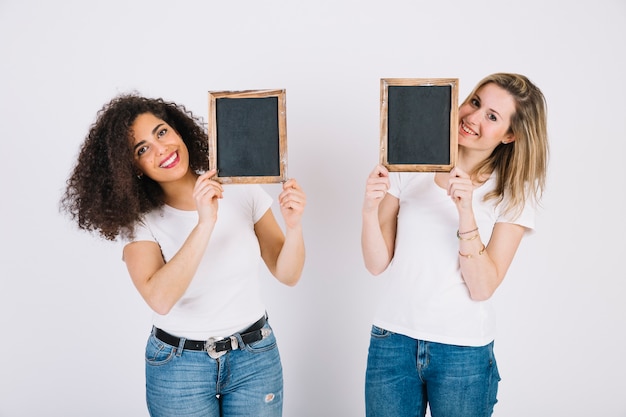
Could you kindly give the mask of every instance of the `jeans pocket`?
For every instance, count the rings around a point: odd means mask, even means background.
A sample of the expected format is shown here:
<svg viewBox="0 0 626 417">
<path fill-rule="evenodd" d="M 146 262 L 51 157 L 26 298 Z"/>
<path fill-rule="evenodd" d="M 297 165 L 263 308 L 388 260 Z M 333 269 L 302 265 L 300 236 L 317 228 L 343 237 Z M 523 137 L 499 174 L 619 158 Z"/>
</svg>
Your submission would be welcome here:
<svg viewBox="0 0 626 417">
<path fill-rule="evenodd" d="M 267 323 L 264 328 L 271 331 L 267 336 L 258 341 L 245 345 L 245 350 L 254 353 L 259 353 L 267 351 L 276 348 L 276 339 L 273 332 Z"/>
<path fill-rule="evenodd" d="M 374 325 L 373 325 L 371 329 L 371 336 L 375 338 L 384 338 L 389 337 L 392 333 L 392 332 Z"/>
<path fill-rule="evenodd" d="M 159 340 L 153 335 L 151 335 L 148 340 L 146 345 L 145 356 L 146 363 L 150 365 L 156 366 L 165 364 L 169 362 L 174 356 L 176 350 L 177 349 L 164 343 Z"/>
</svg>

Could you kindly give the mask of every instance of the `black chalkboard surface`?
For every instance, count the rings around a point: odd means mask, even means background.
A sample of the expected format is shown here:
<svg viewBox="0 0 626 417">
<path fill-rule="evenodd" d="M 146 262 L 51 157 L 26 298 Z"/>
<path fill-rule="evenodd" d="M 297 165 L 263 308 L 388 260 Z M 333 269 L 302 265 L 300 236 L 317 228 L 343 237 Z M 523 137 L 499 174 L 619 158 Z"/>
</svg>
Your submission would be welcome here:
<svg viewBox="0 0 626 417">
<path fill-rule="evenodd" d="M 244 91 L 229 91 L 209 92 L 209 169 L 217 168 L 218 172 L 216 179 L 222 183 L 273 183 L 286 181 L 287 152 L 286 145 L 286 115 L 285 90 L 246 90 Z"/>
<path fill-rule="evenodd" d="M 458 79 L 448 78 L 388 78 L 381 80 L 381 120 L 380 163 L 384 165 L 391 171 L 450 171 L 454 166 L 456 159 L 458 132 Z"/>
</svg>

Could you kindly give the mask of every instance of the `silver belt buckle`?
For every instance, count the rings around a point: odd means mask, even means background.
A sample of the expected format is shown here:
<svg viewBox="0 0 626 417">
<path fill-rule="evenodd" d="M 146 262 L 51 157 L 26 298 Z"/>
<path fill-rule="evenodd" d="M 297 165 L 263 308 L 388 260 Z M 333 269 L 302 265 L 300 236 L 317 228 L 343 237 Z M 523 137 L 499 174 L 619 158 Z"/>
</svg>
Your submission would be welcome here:
<svg viewBox="0 0 626 417">
<path fill-rule="evenodd" d="M 205 345 L 205 349 L 209 356 L 214 359 L 217 359 L 227 353 L 227 351 L 216 352 L 216 341 L 222 339 L 217 339 L 213 337 L 211 337 L 206 341 Z"/>
</svg>

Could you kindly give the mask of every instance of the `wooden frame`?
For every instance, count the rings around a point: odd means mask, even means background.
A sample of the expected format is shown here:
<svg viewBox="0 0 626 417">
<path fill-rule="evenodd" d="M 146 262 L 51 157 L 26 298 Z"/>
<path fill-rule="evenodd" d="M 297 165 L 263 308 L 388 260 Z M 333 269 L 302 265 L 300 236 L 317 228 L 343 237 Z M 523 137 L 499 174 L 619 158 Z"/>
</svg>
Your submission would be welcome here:
<svg viewBox="0 0 626 417">
<path fill-rule="evenodd" d="M 380 80 L 381 96 L 380 110 L 381 114 L 380 135 L 380 163 L 390 171 L 408 171 L 412 172 L 429 171 L 450 171 L 456 163 L 458 134 L 458 78 L 388 78 Z"/>
<path fill-rule="evenodd" d="M 209 92 L 209 118 L 208 125 L 209 147 L 209 169 L 218 169 L 216 180 L 222 183 L 278 183 L 286 180 L 287 155 L 286 115 L 286 90 L 245 90 L 243 91 L 221 91 Z"/>
</svg>

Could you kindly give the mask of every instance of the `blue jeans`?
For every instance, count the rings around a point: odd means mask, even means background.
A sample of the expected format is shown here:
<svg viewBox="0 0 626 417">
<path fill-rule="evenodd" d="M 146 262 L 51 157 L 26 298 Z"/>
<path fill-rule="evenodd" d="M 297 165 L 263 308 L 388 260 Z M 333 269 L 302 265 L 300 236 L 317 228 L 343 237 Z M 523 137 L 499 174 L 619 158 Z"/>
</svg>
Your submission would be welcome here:
<svg viewBox="0 0 626 417">
<path fill-rule="evenodd" d="M 497 388 L 500 379 L 493 351 L 493 342 L 483 347 L 468 347 L 443 344 L 413 339 L 409 337 L 387 331 L 376 326 L 372 326 L 367 364 L 365 388 L 366 417 L 424 417 L 428 404 L 432 417 L 491 417 L 496 400 Z"/>
<path fill-rule="evenodd" d="M 283 380 L 281 360 L 273 332 L 260 341 L 245 345 L 238 335 L 238 341 L 242 349 L 233 350 L 216 359 L 211 358 L 206 351 L 183 350 L 184 338 L 178 346 L 171 346 L 161 341 L 154 336 L 153 332 L 148 339 L 146 349 L 146 394 L 149 413 L 153 417 L 277 417 L 282 416 L 283 396 Z M 267 322 L 265 328 L 272 329 Z"/>
</svg>

